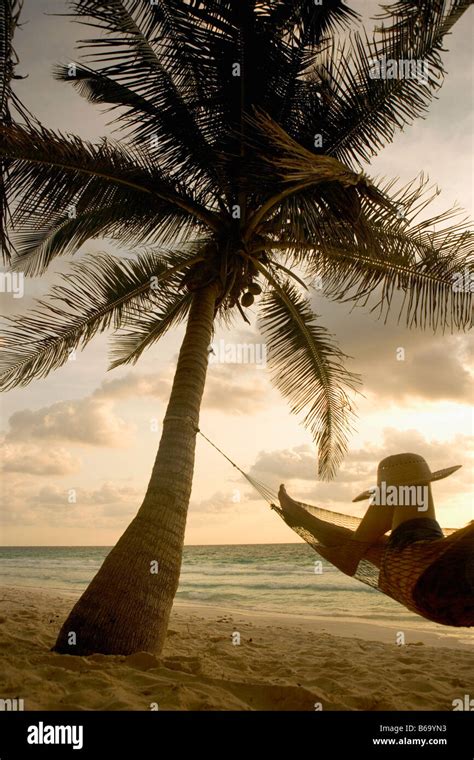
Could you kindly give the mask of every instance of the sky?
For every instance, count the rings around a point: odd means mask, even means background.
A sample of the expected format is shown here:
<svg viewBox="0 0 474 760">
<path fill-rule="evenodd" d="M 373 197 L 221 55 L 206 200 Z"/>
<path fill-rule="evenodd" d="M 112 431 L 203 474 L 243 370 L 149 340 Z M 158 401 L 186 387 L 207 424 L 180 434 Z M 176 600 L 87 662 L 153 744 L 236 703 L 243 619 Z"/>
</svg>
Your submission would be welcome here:
<svg viewBox="0 0 474 760">
<path fill-rule="evenodd" d="M 269 371 L 260 363 L 211 363 L 199 422 L 202 431 L 247 472 L 276 489 L 282 481 L 294 497 L 333 510 L 361 515 L 365 505 L 351 503 L 355 495 L 375 483 L 377 464 L 386 455 L 413 451 L 425 457 L 433 470 L 461 463 L 463 469 L 432 487 L 439 520 L 445 527 L 456 527 L 473 518 L 472 341 L 464 334 L 444 335 L 406 329 L 393 315 L 386 324 L 369 311 L 327 301 L 317 290 L 310 291 L 313 309 L 350 357 L 348 368 L 363 375 L 363 395 L 357 399 L 358 420 L 350 439 L 349 452 L 334 482 L 318 481 L 316 451 L 309 434 L 270 381 Z M 0 516 L 0 543 L 7 545 L 113 545 L 141 506 L 155 456 L 177 356 L 184 329 L 180 327 L 149 350 L 135 367 L 107 372 L 107 337 L 102 335 L 57 372 L 22 389 L 11 390 L 0 399 L 1 482 L 3 505 Z M 473 15 L 470 10 L 445 42 L 446 81 L 427 115 L 400 133 L 365 169 L 372 178 L 399 178 L 402 185 L 423 171 L 442 191 L 433 208 L 436 212 L 457 203 L 472 217 L 473 77 L 471 54 Z M 68 19 L 50 14 L 67 12 L 64 0 L 24 0 L 23 27 L 17 34 L 16 47 L 21 63 L 17 73 L 29 75 L 17 85 L 18 95 L 46 126 L 94 140 L 111 132 L 107 116 L 85 101 L 69 85 L 51 79 L 53 64 L 78 60 L 73 46 L 85 31 Z M 198 436 L 193 490 L 186 533 L 186 544 L 276 543 L 299 540 L 229 463 Z M 24 312 L 68 267 L 62 261 L 43 280 L 27 280 L 24 298 L 15 300 L 11 294 L 0 294 L 3 313 Z M 256 325 L 256 310 L 251 309 L 252 325 L 237 321 L 232 331 L 217 330 L 213 345 L 265 345 Z M 376 2 L 351 2 L 366 20 L 379 11 Z M 84 250 L 105 250 L 105 244 L 94 240 Z"/>
</svg>

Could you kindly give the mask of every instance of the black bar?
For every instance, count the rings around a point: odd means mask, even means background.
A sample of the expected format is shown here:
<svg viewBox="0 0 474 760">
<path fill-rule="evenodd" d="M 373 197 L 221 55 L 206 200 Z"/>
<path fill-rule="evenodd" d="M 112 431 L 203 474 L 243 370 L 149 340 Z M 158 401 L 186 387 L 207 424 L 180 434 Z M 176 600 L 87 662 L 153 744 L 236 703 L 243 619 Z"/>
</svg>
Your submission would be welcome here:
<svg viewBox="0 0 474 760">
<path fill-rule="evenodd" d="M 474 716 L 472 712 L 295 712 L 92 712 L 0 712 L 0 760 L 19 760 L 25 757 L 52 758 L 123 758 L 162 757 L 171 751 L 178 756 L 187 748 L 196 753 L 224 758 L 239 752 L 243 757 L 254 756 L 259 749 L 268 757 L 272 751 L 278 752 L 278 757 L 289 750 L 292 760 L 302 754 L 311 753 L 311 760 L 317 760 L 321 757 L 340 758 L 346 751 L 356 758 L 448 758 L 452 760 L 474 760 Z M 82 747 L 75 750 L 71 744 L 30 744 L 27 738 L 62 739 L 48 726 L 83 727 Z M 64 736 L 79 745 L 80 733 L 64 732 Z M 42 723 L 42 734 L 36 732 Z"/>
</svg>

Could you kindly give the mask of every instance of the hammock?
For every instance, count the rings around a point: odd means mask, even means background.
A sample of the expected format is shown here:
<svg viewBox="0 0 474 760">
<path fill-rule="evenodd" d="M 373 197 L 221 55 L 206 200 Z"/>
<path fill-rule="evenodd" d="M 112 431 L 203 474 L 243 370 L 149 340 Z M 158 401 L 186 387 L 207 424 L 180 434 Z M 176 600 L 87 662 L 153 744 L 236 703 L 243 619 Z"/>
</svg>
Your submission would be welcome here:
<svg viewBox="0 0 474 760">
<path fill-rule="evenodd" d="M 474 520 L 462 529 L 443 528 L 444 538 L 428 542 L 418 542 L 409 546 L 407 551 L 386 550 L 386 537 L 368 548 L 353 577 L 392 598 L 417 614 L 444 625 L 465 626 L 474 626 Z M 282 520 L 322 557 L 328 561 L 327 550 L 330 545 L 328 535 L 333 539 L 335 530 L 340 530 L 341 542 L 359 527 L 362 518 L 332 511 L 299 502 L 299 506 L 313 517 L 311 532 L 300 523 L 296 517 L 287 515 L 278 504 L 278 496 L 275 491 L 246 473 L 196 427 L 197 432 L 235 468 L 269 504 Z M 448 604 L 443 604 L 442 599 L 448 599 Z"/>
</svg>

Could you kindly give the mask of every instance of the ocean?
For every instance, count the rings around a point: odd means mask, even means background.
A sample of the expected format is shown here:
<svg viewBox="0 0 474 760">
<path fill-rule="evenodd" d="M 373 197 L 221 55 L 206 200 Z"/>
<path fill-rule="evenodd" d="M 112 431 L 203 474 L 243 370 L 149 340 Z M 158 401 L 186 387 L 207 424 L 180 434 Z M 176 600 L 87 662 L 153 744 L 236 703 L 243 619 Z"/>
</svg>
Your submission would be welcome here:
<svg viewBox="0 0 474 760">
<path fill-rule="evenodd" d="M 342 574 L 324 562 L 320 573 L 319 558 L 307 544 L 266 544 L 261 545 L 235 545 L 185 546 L 180 583 L 175 603 L 181 602 L 217 606 L 223 608 L 274 613 L 286 613 L 311 617 L 349 618 L 362 621 L 397 622 L 438 632 L 446 629 L 417 616 L 376 590 Z M 77 593 L 83 592 L 112 547 L 0 547 L 0 583 L 11 586 Z M 463 628 L 464 638 L 472 633 Z"/>
</svg>

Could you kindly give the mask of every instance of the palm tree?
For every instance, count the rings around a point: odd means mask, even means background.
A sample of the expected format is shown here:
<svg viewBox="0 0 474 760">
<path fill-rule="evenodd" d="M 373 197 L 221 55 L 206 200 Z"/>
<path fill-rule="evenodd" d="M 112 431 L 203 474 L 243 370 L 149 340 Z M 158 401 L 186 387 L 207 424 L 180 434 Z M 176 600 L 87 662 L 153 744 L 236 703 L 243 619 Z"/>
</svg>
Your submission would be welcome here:
<svg viewBox="0 0 474 760">
<path fill-rule="evenodd" d="M 351 397 L 360 380 L 345 368 L 343 353 L 315 315 L 303 288 L 317 276 L 327 298 L 365 303 L 385 314 L 403 295 L 400 312 L 411 326 L 464 329 L 470 320 L 470 295 L 452 289 L 453 274 L 467 266 L 472 236 L 459 221 L 432 233 L 433 220 L 413 221 L 432 198 L 424 182 L 396 190 L 391 183 L 379 187 L 364 174 L 361 165 L 391 140 L 396 130 L 424 113 L 443 80 L 441 53 L 444 38 L 469 5 L 469 0 L 398 2 L 385 10 L 384 21 L 371 38 L 343 31 L 358 15 L 340 0 L 327 0 L 320 6 L 310 0 L 76 0 L 71 4 L 75 19 L 94 28 L 96 37 L 82 42 L 89 64 L 65 64 L 54 71 L 58 79 L 71 82 L 91 103 L 104 105 L 115 113 L 119 140 L 90 143 L 31 122 L 2 125 L 0 137 L 12 243 L 4 236 L 4 250 L 12 266 L 31 275 L 41 275 L 58 256 L 75 254 L 91 237 L 117 240 L 128 253 L 80 255 L 68 274 L 32 312 L 11 319 L 3 336 L 1 388 L 23 385 L 65 364 L 72 349 L 84 347 L 97 333 L 113 328 L 112 367 L 134 362 L 170 328 L 187 321 L 152 475 L 140 509 L 63 625 L 54 649 L 67 653 L 161 651 L 179 578 L 186 517 L 192 482 L 196 432 L 215 322 L 230 326 L 235 316 L 248 320 L 246 311 L 257 296 L 274 381 L 312 432 L 318 451 L 320 477 L 332 478 L 343 456 L 354 415 Z M 427 65 L 427 80 L 374 78 L 371 60 L 385 55 L 389 59 L 416 59 Z M 453 215 L 450 210 L 435 220 L 442 223 Z"/>
</svg>

